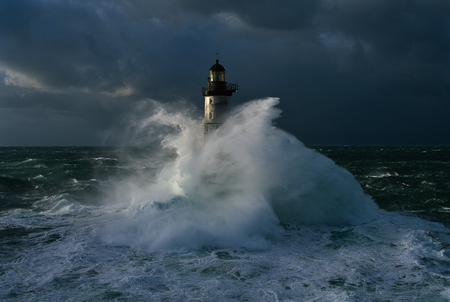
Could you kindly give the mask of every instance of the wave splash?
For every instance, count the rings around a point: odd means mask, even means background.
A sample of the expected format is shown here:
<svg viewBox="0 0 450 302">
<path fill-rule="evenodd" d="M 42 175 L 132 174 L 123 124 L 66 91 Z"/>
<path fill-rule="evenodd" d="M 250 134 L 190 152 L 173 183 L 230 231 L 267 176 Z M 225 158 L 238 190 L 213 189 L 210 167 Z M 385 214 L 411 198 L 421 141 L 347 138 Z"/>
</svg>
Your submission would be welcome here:
<svg viewBox="0 0 450 302">
<path fill-rule="evenodd" d="M 293 136 L 273 126 L 273 120 L 278 119 L 282 111 L 275 106 L 280 102 L 277 98 L 266 98 L 247 103 L 236 109 L 226 123 L 207 141 L 203 143 L 202 121 L 180 112 L 170 112 L 163 105 L 155 103 L 158 107 L 155 114 L 134 123 L 143 124 L 133 129 L 164 128 L 170 127 L 178 131 L 166 134 L 161 142 L 164 148 L 175 150 L 177 154 L 176 159 L 166 163 L 159 175 L 144 188 L 133 188 L 126 212 L 115 219 L 113 227 L 109 225 L 102 238 L 111 244 L 124 244 L 139 247 L 149 251 L 195 249 L 206 247 L 243 247 L 255 249 L 267 247 L 267 238 L 277 238 L 283 230 L 279 223 L 306 224 L 328 224 L 332 225 L 359 224 L 374 219 L 378 213 L 378 207 L 369 196 L 365 195 L 359 184 L 348 171 L 338 166 L 330 159 L 306 147 Z"/>
</svg>

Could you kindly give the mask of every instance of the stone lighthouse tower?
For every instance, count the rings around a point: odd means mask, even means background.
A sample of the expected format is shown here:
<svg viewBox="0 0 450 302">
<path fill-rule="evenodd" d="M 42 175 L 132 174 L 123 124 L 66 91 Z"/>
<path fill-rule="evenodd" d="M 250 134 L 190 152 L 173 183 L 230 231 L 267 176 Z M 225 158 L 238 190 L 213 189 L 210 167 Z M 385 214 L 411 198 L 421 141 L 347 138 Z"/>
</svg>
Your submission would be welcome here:
<svg viewBox="0 0 450 302">
<path fill-rule="evenodd" d="M 225 81 L 225 68 L 219 64 L 219 60 L 216 60 L 216 64 L 212 65 L 209 71 L 208 83 L 208 87 L 203 87 L 202 91 L 205 98 L 205 104 L 204 131 L 205 139 L 222 125 L 229 116 L 230 112 L 229 98 L 233 92 L 237 92 L 238 84 L 228 84 Z"/>
</svg>

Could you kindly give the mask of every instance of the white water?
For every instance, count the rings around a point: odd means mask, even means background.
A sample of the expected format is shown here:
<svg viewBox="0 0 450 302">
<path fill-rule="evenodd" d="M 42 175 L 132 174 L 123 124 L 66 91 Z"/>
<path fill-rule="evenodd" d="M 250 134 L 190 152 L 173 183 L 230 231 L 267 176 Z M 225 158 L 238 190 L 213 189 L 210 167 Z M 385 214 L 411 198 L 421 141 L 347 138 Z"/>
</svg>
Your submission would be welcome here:
<svg viewBox="0 0 450 302">
<path fill-rule="evenodd" d="M 273 126 L 272 122 L 280 116 L 280 110 L 275 107 L 279 102 L 275 97 L 250 102 L 236 109 L 226 123 L 204 143 L 201 122 L 179 112 L 171 112 L 159 104 L 155 114 L 134 123 L 135 132 L 128 137 L 144 137 L 140 132 L 167 127 L 175 129 L 161 141 L 165 148 L 176 150 L 177 158 L 166 165 L 156 179 L 144 187 L 128 186 L 119 190 L 124 203 L 131 201 L 125 216 L 118 218 L 105 234 L 104 239 L 111 244 L 124 244 L 138 247 L 148 251 L 231 247 L 264 248 L 267 244 L 266 239 L 277 238 L 282 231 L 280 223 L 339 225 L 358 224 L 375 219 L 379 209 L 369 196 L 364 194 L 359 184 L 348 171 L 338 166 L 328 158 L 306 147 L 293 136 Z M 129 197 L 122 192 L 130 192 Z"/>
</svg>

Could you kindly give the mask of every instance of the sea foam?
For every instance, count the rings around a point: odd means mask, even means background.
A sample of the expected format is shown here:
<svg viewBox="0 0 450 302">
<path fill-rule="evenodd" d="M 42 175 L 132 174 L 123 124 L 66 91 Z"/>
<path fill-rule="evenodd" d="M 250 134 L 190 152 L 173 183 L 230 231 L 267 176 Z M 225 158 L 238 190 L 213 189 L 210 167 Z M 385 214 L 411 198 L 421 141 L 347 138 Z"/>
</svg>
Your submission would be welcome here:
<svg viewBox="0 0 450 302">
<path fill-rule="evenodd" d="M 205 247 L 229 247 L 266 248 L 269 238 L 276 238 L 283 230 L 280 223 L 303 224 L 327 224 L 332 225 L 359 224 L 373 219 L 378 213 L 378 207 L 349 172 L 319 153 L 304 146 L 298 139 L 273 125 L 273 121 L 280 117 L 281 110 L 276 107 L 278 98 L 266 98 L 249 102 L 235 109 L 226 123 L 207 140 L 203 142 L 202 121 L 184 113 L 167 109 L 165 105 L 153 102 L 156 109 L 153 114 L 134 121 L 134 131 L 140 132 L 152 129 L 166 129 L 161 144 L 167 150 L 175 150 L 177 157 L 167 162 L 159 174 L 144 187 L 129 185 L 118 189 L 123 192 L 116 197 L 126 204 L 126 211 L 122 212 L 106 230 L 103 237 L 109 243 L 136 246 L 149 251 L 195 249 Z M 135 133 L 127 137 L 143 137 L 143 133 Z"/>
</svg>

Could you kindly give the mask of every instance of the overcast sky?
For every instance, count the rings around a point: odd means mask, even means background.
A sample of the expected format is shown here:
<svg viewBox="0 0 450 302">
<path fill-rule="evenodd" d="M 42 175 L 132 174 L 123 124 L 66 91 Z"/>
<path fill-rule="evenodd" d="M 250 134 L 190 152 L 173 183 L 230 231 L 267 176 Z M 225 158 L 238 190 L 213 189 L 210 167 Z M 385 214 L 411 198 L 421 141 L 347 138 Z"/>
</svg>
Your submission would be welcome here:
<svg viewBox="0 0 450 302">
<path fill-rule="evenodd" d="M 124 115 L 146 99 L 173 102 L 184 100 L 196 106 L 201 117 L 204 100 L 200 88 L 206 85 L 209 68 L 215 63 L 217 50 L 221 64 L 226 68 L 226 81 L 239 84 L 239 92 L 231 97 L 231 106 L 262 97 L 279 97 L 282 116 L 277 125 L 296 136 L 307 145 L 352 144 L 376 145 L 433 144 L 450 144 L 450 1 L 446 0 L 217 0 L 0 0 L 0 146 L 35 145 L 102 145 L 105 141 L 104 136 L 117 126 Z"/>
</svg>

